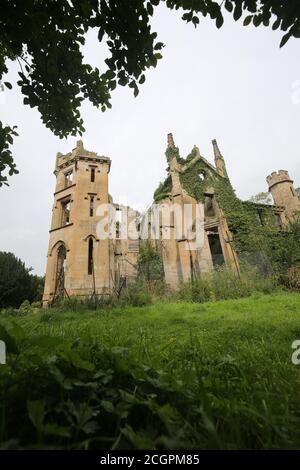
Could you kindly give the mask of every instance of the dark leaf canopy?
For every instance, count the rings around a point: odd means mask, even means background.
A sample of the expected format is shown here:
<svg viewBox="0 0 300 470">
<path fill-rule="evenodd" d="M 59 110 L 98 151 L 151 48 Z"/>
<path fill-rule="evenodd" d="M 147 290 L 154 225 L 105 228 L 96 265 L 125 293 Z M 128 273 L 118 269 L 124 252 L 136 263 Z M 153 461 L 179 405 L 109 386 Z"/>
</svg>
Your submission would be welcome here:
<svg viewBox="0 0 300 470">
<path fill-rule="evenodd" d="M 13 0 L 1 0 L 0 9 L 0 81 L 8 70 L 8 59 L 19 62 L 20 68 L 18 84 L 21 88 L 25 104 L 38 109 L 44 124 L 56 135 L 61 138 L 70 135 L 82 134 L 84 129 L 80 111 L 81 102 L 86 99 L 103 111 L 111 107 L 111 93 L 118 85 L 130 87 L 136 97 L 140 86 L 145 82 L 147 68 L 156 66 L 161 54 L 164 44 L 157 40 L 157 34 L 151 30 L 151 18 L 158 6 L 163 3 L 170 9 L 182 10 L 182 19 L 197 27 L 202 16 L 209 16 L 216 24 L 217 28 L 221 27 L 224 21 L 223 14 L 226 9 L 237 20 L 245 16 L 243 25 L 268 26 L 285 31 L 280 46 L 285 45 L 289 37 L 300 37 L 300 2 L 296 0 L 226 0 L 222 2 L 210 0 Z M 86 33 L 91 29 L 96 29 L 100 43 L 105 41 L 109 51 L 103 70 L 85 63 L 81 48 L 85 43 Z M 8 147 L 15 132 L 9 127 L 1 126 L 0 133 L 0 187 L 6 180 L 2 172 L 8 169 L 11 175 L 16 172 Z M 3 82 L 8 91 L 13 86 L 8 82 Z M 95 57 L 99 53 L 95 49 Z"/>
</svg>

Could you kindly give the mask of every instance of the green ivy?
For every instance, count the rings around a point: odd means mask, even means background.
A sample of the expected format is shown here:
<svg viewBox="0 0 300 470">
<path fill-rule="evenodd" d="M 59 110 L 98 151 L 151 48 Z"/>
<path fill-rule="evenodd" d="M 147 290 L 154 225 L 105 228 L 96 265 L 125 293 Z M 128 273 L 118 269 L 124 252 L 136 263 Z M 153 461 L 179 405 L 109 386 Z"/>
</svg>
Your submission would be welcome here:
<svg viewBox="0 0 300 470">
<path fill-rule="evenodd" d="M 160 183 L 157 189 L 155 190 L 154 195 L 154 199 L 155 203 L 158 203 L 166 197 L 168 196 L 172 189 L 172 183 L 171 176 L 168 176 L 165 180 L 165 181 Z"/>
<path fill-rule="evenodd" d="M 178 147 L 168 147 L 165 153 L 166 157 L 166 158 L 169 164 L 171 162 L 172 158 L 180 158 L 179 151 Z"/>
<path fill-rule="evenodd" d="M 287 230 L 280 230 L 272 206 L 241 200 L 237 197 L 229 179 L 219 175 L 202 159 L 196 161 L 192 164 L 188 165 L 197 155 L 197 150 L 195 147 L 185 160 L 180 157 L 178 148 L 169 148 L 166 153 L 168 162 L 175 156 L 181 167 L 188 166 L 185 170 L 179 173 L 181 185 L 186 192 L 200 202 L 205 203 L 205 194 L 209 188 L 213 188 L 215 198 L 227 221 L 229 229 L 233 236 L 232 244 L 241 259 L 245 256 L 254 262 L 257 256 L 265 263 L 269 264 L 275 272 L 283 276 L 289 267 L 300 261 L 299 227 L 294 228 L 290 226 Z M 166 180 L 160 184 L 154 194 L 154 202 L 160 202 L 172 189 L 171 179 L 169 175 Z M 204 177 L 202 180 L 200 176 L 201 173 Z"/>
</svg>

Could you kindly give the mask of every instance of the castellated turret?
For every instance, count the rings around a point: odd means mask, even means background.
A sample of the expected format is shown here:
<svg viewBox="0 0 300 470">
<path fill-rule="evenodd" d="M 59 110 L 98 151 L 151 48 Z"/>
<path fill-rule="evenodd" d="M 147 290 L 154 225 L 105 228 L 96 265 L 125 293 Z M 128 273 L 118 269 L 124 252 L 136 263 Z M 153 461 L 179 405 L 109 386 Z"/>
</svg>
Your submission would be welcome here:
<svg viewBox="0 0 300 470">
<path fill-rule="evenodd" d="M 276 205 L 285 207 L 285 214 L 288 220 L 292 220 L 294 216 L 295 211 L 300 211 L 300 200 L 297 194 L 293 185 L 293 181 L 290 177 L 288 171 L 284 170 L 280 170 L 277 172 L 272 172 L 266 179 L 269 187 L 269 191 L 273 198 L 275 206 Z"/>
</svg>

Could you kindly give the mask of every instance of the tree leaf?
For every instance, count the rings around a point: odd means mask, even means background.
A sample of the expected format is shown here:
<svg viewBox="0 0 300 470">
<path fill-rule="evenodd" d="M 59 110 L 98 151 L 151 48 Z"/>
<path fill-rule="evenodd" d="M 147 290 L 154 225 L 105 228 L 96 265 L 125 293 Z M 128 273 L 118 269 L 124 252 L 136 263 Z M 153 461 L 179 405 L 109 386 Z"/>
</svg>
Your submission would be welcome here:
<svg viewBox="0 0 300 470">
<path fill-rule="evenodd" d="M 291 33 L 289 32 L 283 36 L 280 43 L 280 48 L 282 48 L 287 42 L 290 38 L 291 37 Z"/>
<path fill-rule="evenodd" d="M 243 25 L 245 26 L 248 26 L 252 21 L 253 15 L 250 15 L 248 16 L 244 19 Z"/>
</svg>

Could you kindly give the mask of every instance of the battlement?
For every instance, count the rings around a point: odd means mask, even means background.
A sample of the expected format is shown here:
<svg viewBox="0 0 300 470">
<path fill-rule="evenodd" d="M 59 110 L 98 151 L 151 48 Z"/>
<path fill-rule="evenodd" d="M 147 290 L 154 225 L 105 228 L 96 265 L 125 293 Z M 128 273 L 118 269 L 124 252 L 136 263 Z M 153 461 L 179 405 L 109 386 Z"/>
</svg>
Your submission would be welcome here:
<svg viewBox="0 0 300 470">
<path fill-rule="evenodd" d="M 58 152 L 56 156 L 56 160 L 55 171 L 58 171 L 59 169 L 67 166 L 75 160 L 82 159 L 88 160 L 96 162 L 107 162 L 110 167 L 111 162 L 110 157 L 100 156 L 95 152 L 89 151 L 84 148 L 83 142 L 80 140 L 76 142 L 76 147 L 70 152 L 66 154 L 61 154 L 63 153 Z"/>
<path fill-rule="evenodd" d="M 280 170 L 277 172 L 275 171 L 270 174 L 266 179 L 269 186 L 269 189 L 276 184 L 285 182 L 289 182 L 293 183 L 287 170 Z"/>
</svg>

